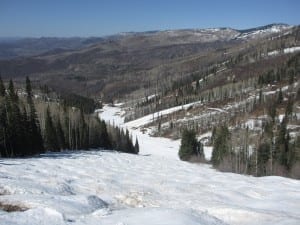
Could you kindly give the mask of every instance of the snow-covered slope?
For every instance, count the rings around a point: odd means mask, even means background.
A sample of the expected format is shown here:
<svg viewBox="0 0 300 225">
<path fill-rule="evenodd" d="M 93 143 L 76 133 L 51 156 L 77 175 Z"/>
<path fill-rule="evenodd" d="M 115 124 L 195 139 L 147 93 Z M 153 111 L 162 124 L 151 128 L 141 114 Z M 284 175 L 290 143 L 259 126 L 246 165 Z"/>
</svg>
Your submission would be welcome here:
<svg viewBox="0 0 300 225">
<path fill-rule="evenodd" d="M 57 154 L 47 154 L 37 158 L 19 159 L 0 159 L 0 206 L 18 206 L 27 210 L 23 212 L 9 212 L 0 211 L 0 224 L 28 224 L 32 225 L 43 224 L 62 224 L 153 225 L 169 225 L 248 224 L 300 224 L 300 181 L 279 177 L 268 177 L 258 178 L 229 173 L 218 172 L 204 164 L 193 164 L 176 160 L 179 143 L 166 139 L 148 137 L 146 133 L 142 134 L 140 130 L 127 126 L 134 134 L 138 135 L 141 147 L 141 155 L 133 155 L 114 152 L 69 152 Z M 121 109 L 107 106 L 101 116 L 104 119 L 126 126 L 120 117 Z"/>
<path fill-rule="evenodd" d="M 236 38 L 239 39 L 251 39 L 264 37 L 268 35 L 281 32 L 289 29 L 293 27 L 286 24 L 272 24 L 247 30 L 242 30 L 240 31 L 240 35 Z"/>
<path fill-rule="evenodd" d="M 165 138 L 158 137 L 156 138 L 149 137 L 149 133 L 151 133 L 151 130 L 145 130 L 141 131 L 141 127 L 149 123 L 163 115 L 166 115 L 179 110 L 185 109 L 197 103 L 192 103 L 182 106 L 175 107 L 157 112 L 157 113 L 145 116 L 136 120 L 124 123 L 124 118 L 120 116 L 124 113 L 121 108 L 117 107 L 108 106 L 108 105 L 104 106 L 104 111 L 98 116 L 102 119 L 109 123 L 117 125 L 121 127 L 126 128 L 130 130 L 133 137 L 137 137 L 139 142 L 140 148 L 140 154 L 145 155 L 157 155 L 162 157 L 175 159 L 178 160 L 178 150 L 180 143 L 179 139 L 175 141 Z"/>
<path fill-rule="evenodd" d="M 30 209 L 24 212 L 0 212 L 0 224 L 109 224 L 113 225 L 122 224 L 130 225 L 137 224 L 155 225 L 160 224 L 180 225 L 209 224 L 300 224 L 300 181 L 278 177 L 257 178 L 228 173 L 223 173 L 210 169 L 208 165 L 197 165 L 157 156 L 142 156 L 105 152 L 78 152 L 80 153 L 50 154 L 39 158 L 0 160 L 0 189 L 2 194 L 0 198 L 0 203 L 8 203 L 25 207 Z"/>
<path fill-rule="evenodd" d="M 26 212 L 15 212 L 9 213 L 0 211 L 0 224 L 26 224 L 30 225 L 39 224 L 109 224 L 113 225 L 122 224 L 133 225 L 176 224 L 180 225 L 191 224 L 225 224 L 210 215 L 204 210 L 202 211 L 181 205 L 185 197 L 178 201 L 179 195 L 182 189 L 189 189 L 188 181 L 181 180 L 184 175 L 180 173 L 169 176 L 170 172 L 181 163 L 171 160 L 176 163 L 170 167 L 166 166 L 168 161 L 156 158 L 107 152 L 77 152 L 79 153 L 47 154 L 39 158 L 1 160 L 0 165 L 0 205 L 6 204 L 28 208 Z M 182 182 L 186 183 L 184 188 Z M 187 201 L 187 205 L 192 203 Z"/>
</svg>

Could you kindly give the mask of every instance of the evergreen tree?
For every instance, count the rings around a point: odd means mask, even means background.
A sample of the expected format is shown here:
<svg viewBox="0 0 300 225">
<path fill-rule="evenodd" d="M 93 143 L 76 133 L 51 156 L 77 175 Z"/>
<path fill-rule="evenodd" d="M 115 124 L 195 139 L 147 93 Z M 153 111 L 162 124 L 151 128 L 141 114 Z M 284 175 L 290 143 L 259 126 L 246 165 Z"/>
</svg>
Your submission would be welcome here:
<svg viewBox="0 0 300 225">
<path fill-rule="evenodd" d="M 0 96 L 0 156 L 7 157 L 8 157 L 9 154 L 8 149 L 8 134 L 7 129 L 8 131 L 7 111 L 7 98 L 4 98 Z"/>
<path fill-rule="evenodd" d="M 276 138 L 276 144 L 275 149 L 276 147 L 275 155 L 275 159 L 283 166 L 288 170 L 292 167 L 292 161 L 291 156 L 293 156 L 294 155 L 292 146 L 290 143 L 290 137 L 289 133 L 287 129 L 287 119 L 284 117 L 280 125 L 278 134 Z"/>
<path fill-rule="evenodd" d="M 100 138 L 99 136 L 101 143 L 100 141 L 100 146 L 98 147 L 102 147 L 108 149 L 111 147 L 111 144 L 107 130 L 107 127 L 105 122 L 103 121 L 99 121 L 100 123 Z"/>
<path fill-rule="evenodd" d="M 283 102 L 283 96 L 282 89 L 280 88 L 277 99 L 277 103 L 280 104 Z"/>
<path fill-rule="evenodd" d="M 290 97 L 289 96 L 288 101 L 285 112 L 285 116 L 288 118 L 292 115 L 294 102 L 293 103 L 293 99 Z"/>
<path fill-rule="evenodd" d="M 128 153 L 132 153 L 136 152 L 134 151 L 134 147 L 132 141 L 132 140 L 129 134 L 129 130 L 127 129 L 126 128 L 125 137 L 125 142 L 124 151 Z"/>
<path fill-rule="evenodd" d="M 44 152 L 43 138 L 42 138 L 40 126 L 39 121 L 37 117 L 36 110 L 34 105 L 33 98 L 31 83 L 28 77 L 26 77 L 26 86 L 27 102 L 29 106 L 30 111 L 29 114 L 29 131 L 28 129 L 29 137 L 28 137 L 31 141 L 31 143 L 32 153 L 35 154 L 39 153 Z"/>
<path fill-rule="evenodd" d="M 258 173 L 257 175 L 259 176 L 263 176 L 267 175 L 267 163 L 270 157 L 270 151 L 271 147 L 269 143 L 266 142 L 259 145 L 257 152 L 258 151 L 257 161 Z"/>
<path fill-rule="evenodd" d="M 4 97 L 5 95 L 5 90 L 6 92 L 4 84 L 1 77 L 0 78 L 0 97 Z"/>
<path fill-rule="evenodd" d="M 15 91 L 14 85 L 12 80 L 9 81 L 8 91 L 8 95 L 10 99 L 11 102 L 17 103 L 18 101 L 18 96 L 16 92 Z"/>
<path fill-rule="evenodd" d="M 20 133 L 18 134 L 22 140 L 22 147 L 19 149 L 17 149 L 21 157 L 22 156 L 32 155 L 35 153 L 32 147 L 33 141 L 31 138 L 31 135 L 28 129 L 30 126 L 29 120 L 27 114 L 27 112 L 25 106 L 23 106 L 23 109 L 20 116 Z"/>
<path fill-rule="evenodd" d="M 137 155 L 139 152 L 139 145 L 137 137 L 136 139 L 136 143 L 135 141 L 134 150 L 136 151 L 134 151 Z"/>
<path fill-rule="evenodd" d="M 203 150 L 201 146 L 201 143 L 198 142 L 196 138 L 196 133 L 192 130 L 185 129 L 182 134 L 182 135 L 181 143 L 178 155 L 179 153 L 179 158 L 182 160 L 186 161 L 190 159 L 191 159 L 192 156 L 196 156 L 203 157 Z"/>
<path fill-rule="evenodd" d="M 276 104 L 270 104 L 268 107 L 268 113 L 271 118 L 273 123 L 275 122 L 275 118 L 277 113 L 276 106 Z"/>
<path fill-rule="evenodd" d="M 6 142 L 7 137 L 6 135 L 7 123 L 6 104 L 5 91 L 5 87 L 1 78 L 0 76 L 0 157 L 6 155 L 6 147 L 7 149 Z"/>
<path fill-rule="evenodd" d="M 212 157 L 211 159 L 213 166 L 218 167 L 223 161 L 230 153 L 230 134 L 227 126 L 223 125 L 223 126 L 216 128 L 216 129 L 213 142 L 213 148 Z"/>
<path fill-rule="evenodd" d="M 24 148 L 23 143 L 23 132 L 22 126 L 23 126 L 21 113 L 20 111 L 18 97 L 15 91 L 13 82 L 10 79 L 8 90 L 8 94 L 6 107 L 7 111 L 7 141 L 8 149 L 9 149 L 7 157 L 22 156 L 23 154 L 22 149 Z"/>
</svg>

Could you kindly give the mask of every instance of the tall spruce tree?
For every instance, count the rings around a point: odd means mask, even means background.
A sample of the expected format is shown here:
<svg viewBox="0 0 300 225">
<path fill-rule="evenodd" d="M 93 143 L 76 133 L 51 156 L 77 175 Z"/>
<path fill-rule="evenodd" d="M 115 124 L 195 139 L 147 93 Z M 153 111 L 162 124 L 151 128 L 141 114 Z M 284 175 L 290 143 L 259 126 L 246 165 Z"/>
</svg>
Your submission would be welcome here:
<svg viewBox="0 0 300 225">
<path fill-rule="evenodd" d="M 7 155 L 7 143 L 6 145 L 7 139 L 7 115 L 6 111 L 7 104 L 5 96 L 5 92 L 6 92 L 4 84 L 1 77 L 0 78 L 0 157 L 3 156 Z"/>
<path fill-rule="evenodd" d="M 195 131 L 191 130 L 185 129 L 182 134 L 182 136 L 180 148 L 178 153 L 180 159 L 186 161 L 190 159 L 192 158 L 190 157 L 196 156 L 203 157 L 203 151 L 201 143 L 197 141 Z"/>
<path fill-rule="evenodd" d="M 29 106 L 29 124 L 28 137 L 31 141 L 31 143 L 32 153 L 35 154 L 39 153 L 44 152 L 43 138 L 42 138 L 40 126 L 35 107 L 33 99 L 33 95 L 32 90 L 31 83 L 28 77 L 26 77 L 26 86 L 27 102 Z"/>
<path fill-rule="evenodd" d="M 230 153 L 230 134 L 227 126 L 225 125 L 222 126 L 217 128 L 216 129 L 213 142 L 213 149 L 211 161 L 212 161 L 213 166 L 218 167 L 223 161 Z"/>
<path fill-rule="evenodd" d="M 9 149 L 9 153 L 8 157 L 21 156 L 23 155 L 22 149 L 24 148 L 23 144 L 22 127 L 23 126 L 21 112 L 20 113 L 19 102 L 18 97 L 13 84 L 12 80 L 10 80 L 8 89 L 7 106 L 7 133 L 8 135 L 7 140 Z"/>
<path fill-rule="evenodd" d="M 5 95 L 6 90 L 2 79 L 0 75 L 0 97 L 4 97 Z"/>
<path fill-rule="evenodd" d="M 98 147 L 102 147 L 108 149 L 111 147 L 111 142 L 109 138 L 109 135 L 108 135 L 106 123 L 104 121 L 100 121 L 98 120 L 100 124 L 100 146 Z"/>
<path fill-rule="evenodd" d="M 137 137 L 136 140 L 134 147 L 134 151 L 137 155 L 139 152 L 139 145 Z"/>
</svg>

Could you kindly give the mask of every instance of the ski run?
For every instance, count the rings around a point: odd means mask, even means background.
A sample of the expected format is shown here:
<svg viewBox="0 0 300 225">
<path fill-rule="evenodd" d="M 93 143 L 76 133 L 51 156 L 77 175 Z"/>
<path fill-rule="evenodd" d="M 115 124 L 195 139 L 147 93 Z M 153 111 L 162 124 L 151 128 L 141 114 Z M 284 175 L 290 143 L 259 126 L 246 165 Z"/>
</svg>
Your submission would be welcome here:
<svg viewBox="0 0 300 225">
<path fill-rule="evenodd" d="M 70 224 L 129 225 L 198 225 L 221 224 L 241 225 L 260 224 L 267 225 L 282 224 L 287 225 L 300 224 L 300 181 L 276 176 L 258 178 L 250 176 L 219 172 L 213 169 L 207 164 L 195 164 L 179 161 L 177 154 L 181 142 L 162 138 L 149 137 L 150 130 L 141 131 L 140 127 L 150 122 L 154 115 L 150 115 L 125 124 L 122 117 L 123 113 L 120 107 L 105 106 L 99 113 L 100 117 L 108 122 L 129 129 L 134 138 L 137 137 L 140 145 L 140 155 L 134 155 L 108 151 L 89 151 L 54 153 L 45 154 L 39 157 L 20 159 L 0 159 L 0 205 L 2 209 L 6 208 L 6 212 L 0 210 L 0 224 L 17 225 L 25 224 L 36 225 L 45 224 L 49 225 Z M 160 115 L 164 115 L 178 109 L 164 110 Z M 207 148 L 205 152 L 207 159 L 212 150 Z"/>
</svg>

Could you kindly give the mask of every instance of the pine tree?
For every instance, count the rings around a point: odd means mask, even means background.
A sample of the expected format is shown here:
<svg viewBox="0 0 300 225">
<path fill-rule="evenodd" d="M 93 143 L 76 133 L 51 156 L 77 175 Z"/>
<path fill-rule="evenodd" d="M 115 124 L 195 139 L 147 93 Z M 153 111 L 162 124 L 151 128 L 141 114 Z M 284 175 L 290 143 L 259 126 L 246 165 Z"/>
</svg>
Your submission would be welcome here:
<svg viewBox="0 0 300 225">
<path fill-rule="evenodd" d="M 135 141 L 134 150 L 136 151 L 134 151 L 137 155 L 139 152 L 139 145 L 137 137 L 136 139 L 136 143 Z"/>
<path fill-rule="evenodd" d="M 289 96 L 288 101 L 285 112 L 285 116 L 288 118 L 292 115 L 294 102 L 293 103 L 293 99 L 290 97 Z"/>
<path fill-rule="evenodd" d="M 107 130 L 107 127 L 105 122 L 103 121 L 99 121 L 100 125 L 100 138 L 99 136 L 101 143 L 100 141 L 100 146 L 98 147 L 102 147 L 108 149 L 111 147 L 111 144 Z"/>
<path fill-rule="evenodd" d="M 5 92 L 6 92 L 4 84 L 0 75 L 0 97 L 4 97 L 5 96 Z"/>
<path fill-rule="evenodd" d="M 186 161 L 190 159 L 191 159 L 192 156 L 198 156 L 198 154 L 200 150 L 200 145 L 196 138 L 196 133 L 192 130 L 185 129 L 182 133 L 181 146 L 180 144 L 179 154 L 179 158 L 182 160 Z"/>
<path fill-rule="evenodd" d="M 268 108 L 268 113 L 271 118 L 273 123 L 275 122 L 275 118 L 277 114 L 276 105 L 277 104 L 270 104 Z"/>
<path fill-rule="evenodd" d="M 280 88 L 277 99 L 277 103 L 280 104 L 283 102 L 283 96 L 282 89 Z"/>
<path fill-rule="evenodd" d="M 30 135 L 28 131 L 29 126 L 29 122 L 26 109 L 24 105 L 20 115 L 20 131 L 18 134 L 19 138 L 23 139 L 22 140 L 22 147 L 19 149 L 17 149 L 20 155 L 21 156 L 32 155 L 33 153 L 31 146 L 31 142 Z"/>
<path fill-rule="evenodd" d="M 18 96 L 16 92 L 15 93 L 14 85 L 12 80 L 9 81 L 8 91 L 8 95 L 11 101 L 12 102 L 17 103 L 18 101 Z"/>
<path fill-rule="evenodd" d="M 5 98 L 5 87 L 2 80 L 1 75 L 0 77 L 0 157 L 4 155 L 5 155 L 6 147 L 6 131 L 7 127 L 6 122 L 6 102 L 4 96 Z"/>
<path fill-rule="evenodd" d="M 19 102 L 18 97 L 15 91 L 13 82 L 10 80 L 8 89 L 8 93 L 6 105 L 7 115 L 7 137 L 8 153 L 7 157 L 21 156 L 23 155 L 22 148 L 24 147 L 23 144 L 22 127 L 24 125 L 22 122 L 22 117 L 19 106 Z"/>
<path fill-rule="evenodd" d="M 287 129 L 287 119 L 284 117 L 280 125 L 279 131 L 277 136 L 276 139 L 276 144 L 275 149 L 276 147 L 275 155 L 275 159 L 283 166 L 288 170 L 292 167 L 292 163 L 291 156 L 294 154 L 293 151 L 292 145 L 290 143 L 290 137 L 289 133 Z"/>
<path fill-rule="evenodd" d="M 8 128 L 7 119 L 7 98 L 3 97 L 5 96 L 0 96 L 0 158 L 1 156 L 3 157 L 8 156 L 7 143 L 7 126 Z"/>
<path fill-rule="evenodd" d="M 37 117 L 36 110 L 34 105 L 33 98 L 31 83 L 28 77 L 26 77 L 26 86 L 27 102 L 29 106 L 30 111 L 29 114 L 29 128 L 28 132 L 29 134 L 29 138 L 31 141 L 31 143 L 32 153 L 35 154 L 44 152 L 43 138 L 42 138 L 40 126 L 39 121 Z"/>
<path fill-rule="evenodd" d="M 257 175 L 259 176 L 263 176 L 267 175 L 267 163 L 270 157 L 270 151 L 271 147 L 269 143 L 265 142 L 265 143 L 260 144 L 257 151 L 258 151 L 257 161 L 258 173 Z"/>
<path fill-rule="evenodd" d="M 211 161 L 212 161 L 213 166 L 218 167 L 223 161 L 226 157 L 230 155 L 230 134 L 227 126 L 223 125 L 223 126 L 216 128 L 216 129 L 213 142 L 213 149 Z"/>
</svg>

